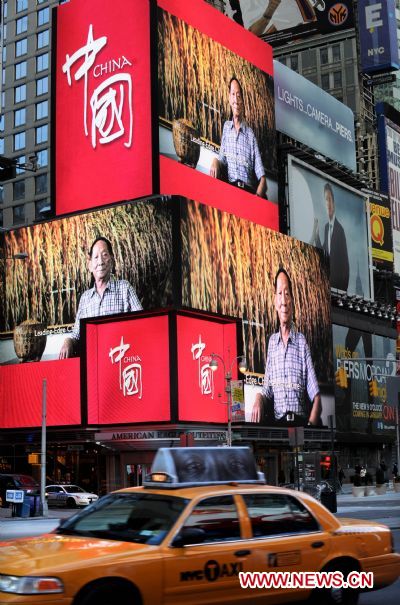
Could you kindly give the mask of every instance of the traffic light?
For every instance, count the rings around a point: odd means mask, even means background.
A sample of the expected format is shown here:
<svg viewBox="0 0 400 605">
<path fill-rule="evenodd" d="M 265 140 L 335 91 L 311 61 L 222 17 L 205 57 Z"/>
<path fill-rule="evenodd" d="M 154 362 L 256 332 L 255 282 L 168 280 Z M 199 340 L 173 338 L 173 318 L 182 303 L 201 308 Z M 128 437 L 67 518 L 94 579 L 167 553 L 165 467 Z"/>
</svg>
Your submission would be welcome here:
<svg viewBox="0 0 400 605">
<path fill-rule="evenodd" d="M 344 367 L 341 367 L 336 371 L 335 376 L 336 384 L 339 386 L 343 388 L 347 388 L 348 385 L 348 381 L 346 371 Z"/>
<path fill-rule="evenodd" d="M 374 378 L 373 380 L 369 381 L 369 394 L 374 397 L 377 397 L 378 395 L 378 385 L 376 380 Z"/>
<path fill-rule="evenodd" d="M 16 177 L 16 161 L 12 159 L 4 157 L 5 156 L 0 156 L 0 182 L 8 181 Z"/>
</svg>

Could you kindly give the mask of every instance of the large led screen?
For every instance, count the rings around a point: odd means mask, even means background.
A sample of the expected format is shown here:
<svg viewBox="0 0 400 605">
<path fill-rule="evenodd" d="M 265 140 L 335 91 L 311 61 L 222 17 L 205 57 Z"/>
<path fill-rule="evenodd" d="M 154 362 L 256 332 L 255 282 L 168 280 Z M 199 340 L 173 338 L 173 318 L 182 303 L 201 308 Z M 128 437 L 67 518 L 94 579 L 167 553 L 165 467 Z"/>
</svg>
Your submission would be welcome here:
<svg viewBox="0 0 400 605">
<path fill-rule="evenodd" d="M 80 353 L 80 319 L 102 315 L 110 315 L 172 304 L 172 200 L 159 198 L 115 207 L 22 228 L 4 234 L 3 243 L 4 260 L 0 265 L 1 282 L 4 286 L 0 293 L 1 322 L 0 343 L 0 363 L 14 363 L 70 357 Z"/>
<path fill-rule="evenodd" d="M 387 267 L 389 270 L 393 270 L 393 250 L 392 227 L 390 201 L 388 197 L 383 195 L 374 194 L 369 196 L 370 220 L 371 244 L 372 259 L 378 265 L 383 268 Z"/>
<path fill-rule="evenodd" d="M 56 211 L 58 215 L 153 194 L 151 107 L 150 32 L 150 0 L 136 0 L 132 7 L 124 0 L 72 0 L 57 8 L 55 80 L 55 187 Z"/>
<path fill-rule="evenodd" d="M 331 287 L 351 295 L 357 295 L 370 300 L 372 282 L 371 277 L 369 223 L 365 196 L 317 170 L 311 168 L 299 160 L 289 157 L 289 199 L 290 235 L 325 251 L 330 260 L 330 279 Z"/>
<path fill-rule="evenodd" d="M 163 0 L 158 13 L 158 68 L 160 183 L 162 193 L 184 195 L 277 229 L 278 214 L 277 201 L 277 165 L 272 52 L 270 48 L 233 24 L 204 2 L 179 3 Z"/>
<path fill-rule="evenodd" d="M 237 343 L 236 322 L 218 321 L 215 317 L 213 321 L 195 317 L 178 315 L 177 319 L 178 375 L 178 398 L 179 402 L 178 415 L 180 421 L 227 422 L 228 416 L 228 407 L 225 376 L 227 372 L 231 372 L 233 379 L 237 374 Z M 210 366 L 213 353 L 216 357 L 217 369 L 213 370 Z"/>
<path fill-rule="evenodd" d="M 104 424 L 136 422 L 170 421 L 170 376 L 168 315 L 163 316 L 139 317 L 133 320 L 92 323 L 88 322 L 86 329 L 87 393 L 88 419 L 89 424 Z"/>
<path fill-rule="evenodd" d="M 353 27 L 353 4 L 351 0 L 339 2 L 334 0 L 228 0 L 225 3 L 225 13 L 235 21 L 271 44 L 277 46 L 312 35 L 334 33 L 340 30 Z"/>
<path fill-rule="evenodd" d="M 396 409 L 398 401 L 389 401 L 386 382 L 388 377 L 396 375 L 396 340 L 346 327 L 333 325 L 334 364 L 335 370 L 342 366 L 346 372 L 348 383 L 345 388 L 335 384 L 336 418 L 336 427 L 338 431 L 363 433 L 369 435 L 375 435 L 394 434 L 396 421 Z M 376 381 L 377 392 L 373 395 L 370 381 Z"/>
<path fill-rule="evenodd" d="M 387 118 L 378 109 L 379 139 L 379 152 L 381 184 L 382 190 L 389 194 L 391 206 L 392 226 L 394 265 L 394 269 L 395 273 L 400 274 L 400 124 L 396 124 Z M 400 116 L 395 112 L 398 117 Z"/>
<path fill-rule="evenodd" d="M 307 424 L 310 418 L 311 402 L 309 398 L 320 394 L 324 409 L 324 397 L 332 397 L 332 352 L 330 304 L 329 270 L 324 254 L 318 249 L 249 221 L 187 199 L 182 208 L 182 257 L 183 303 L 191 307 L 212 311 L 243 319 L 243 351 L 246 355 L 248 370 L 260 374 L 272 362 L 267 378 L 281 389 L 277 394 L 270 389 L 265 410 L 272 411 L 272 400 L 277 401 L 281 409 L 276 414 L 283 415 L 282 389 L 291 396 L 291 409 L 295 409 L 294 399 L 298 399 L 296 392 L 301 394 L 301 422 Z M 297 370 L 285 376 L 285 361 L 273 363 L 280 358 L 276 353 L 281 351 L 277 342 L 282 322 L 291 327 L 291 344 L 298 352 L 293 351 L 293 365 Z M 278 316 L 278 303 L 275 291 L 275 278 L 280 268 L 285 268 L 291 283 L 289 309 Z M 258 422 L 273 424 L 275 419 L 265 414 Z M 320 424 L 324 416 L 321 412 L 315 423 Z M 313 380 L 313 387 L 309 388 L 309 378 Z"/>
</svg>

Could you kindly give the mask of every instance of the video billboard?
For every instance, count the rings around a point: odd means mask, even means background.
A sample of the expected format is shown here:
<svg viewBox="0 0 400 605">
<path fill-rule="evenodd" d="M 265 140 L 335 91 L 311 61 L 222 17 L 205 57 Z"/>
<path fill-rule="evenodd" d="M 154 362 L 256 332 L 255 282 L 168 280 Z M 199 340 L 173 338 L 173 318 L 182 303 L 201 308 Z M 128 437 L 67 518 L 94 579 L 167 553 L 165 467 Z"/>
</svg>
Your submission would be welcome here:
<svg viewBox="0 0 400 605">
<path fill-rule="evenodd" d="M 330 282 L 332 288 L 345 292 L 349 295 L 358 295 L 365 299 L 372 299 L 372 282 L 370 258 L 369 218 L 367 214 L 366 199 L 364 195 L 300 161 L 289 155 L 288 159 L 289 183 L 289 202 L 290 232 L 292 236 L 323 250 L 329 256 L 330 268 Z"/>
<path fill-rule="evenodd" d="M 390 198 L 392 222 L 393 252 L 394 256 L 394 272 L 400 275 L 400 124 L 398 125 L 386 117 L 383 112 L 382 105 L 377 107 L 378 118 L 380 177 L 382 191 L 388 193 Z"/>
<path fill-rule="evenodd" d="M 0 292 L 0 364 L 66 358 L 80 353 L 79 319 L 101 315 L 109 315 L 172 304 L 172 200 L 159 198 L 124 205 L 13 230 L 3 234 L 4 261 L 0 265 L 0 279 L 4 286 Z"/>
<path fill-rule="evenodd" d="M 278 0 L 270 3 L 265 0 L 226 0 L 225 5 L 225 13 L 241 25 L 274 46 L 282 45 L 312 35 L 334 33 L 354 26 L 353 5 L 351 0 L 339 2 L 335 0 Z"/>
<path fill-rule="evenodd" d="M 392 229 L 391 208 L 389 198 L 383 195 L 373 194 L 369 195 L 370 221 L 371 243 L 372 259 L 378 265 L 383 268 L 387 267 L 389 270 L 393 270 L 393 250 Z"/>
<path fill-rule="evenodd" d="M 80 211 L 93 207 L 145 196 L 153 193 L 153 165 L 150 50 L 150 0 L 135 0 L 134 10 L 123 0 L 91 0 L 79 1 L 75 0 L 57 7 L 55 78 L 55 194 L 57 215 Z"/>
<path fill-rule="evenodd" d="M 395 0 L 385 0 L 385 2 L 378 2 L 375 0 L 358 0 L 358 26 L 360 46 L 360 52 L 361 70 L 365 73 L 385 72 L 400 69 L 397 32 L 396 4 Z"/>
<path fill-rule="evenodd" d="M 332 391 L 332 350 L 330 308 L 329 270 L 325 256 L 321 251 L 304 243 L 246 220 L 187 199 L 182 206 L 182 303 L 189 306 L 243 319 L 243 350 L 237 354 L 246 353 L 248 371 L 263 375 L 268 358 L 268 349 L 273 335 L 276 340 L 279 330 L 278 312 L 274 281 L 279 268 L 284 268 L 290 277 L 292 292 L 291 314 L 293 321 L 291 338 L 294 346 L 299 348 L 299 352 L 295 353 L 297 370 L 292 378 L 279 377 L 284 369 L 284 363 L 271 369 L 271 379 L 280 382 L 280 387 L 293 395 L 296 389 L 293 385 L 297 383 L 302 401 L 301 423 L 308 424 L 311 402 L 307 399 L 305 385 L 309 396 L 308 379 L 311 372 L 309 362 L 314 367 L 316 389 L 322 397 L 322 413 L 318 425 L 324 417 L 324 396 L 329 397 Z M 269 424 L 274 423 L 270 416 L 263 416 L 259 421 Z M 278 401 L 278 394 L 269 399 L 268 407 L 272 409 L 271 399 Z"/>
<path fill-rule="evenodd" d="M 231 212 L 272 228 L 278 229 L 278 211 L 277 202 L 277 166 L 272 49 L 238 27 L 203 1 L 193 0 L 189 3 L 178 3 L 171 0 L 160 0 L 158 14 L 158 92 L 160 171 L 160 189 L 162 193 L 183 195 Z"/>
<path fill-rule="evenodd" d="M 396 340 L 342 326 L 333 325 L 334 365 L 335 371 L 342 365 L 345 369 L 348 381 L 347 389 L 335 384 L 336 418 L 336 429 L 341 432 L 356 432 L 371 435 L 382 435 L 389 434 L 394 435 L 395 430 L 397 401 L 389 401 L 386 384 L 387 378 L 396 375 Z M 372 395 L 370 384 L 374 379 L 377 383 L 377 395 Z"/>
<path fill-rule="evenodd" d="M 275 60 L 274 65 L 275 103 L 276 129 L 330 158 L 335 159 L 352 170 L 356 172 L 356 159 L 354 125 L 354 114 L 351 109 L 301 75 Z"/>
</svg>

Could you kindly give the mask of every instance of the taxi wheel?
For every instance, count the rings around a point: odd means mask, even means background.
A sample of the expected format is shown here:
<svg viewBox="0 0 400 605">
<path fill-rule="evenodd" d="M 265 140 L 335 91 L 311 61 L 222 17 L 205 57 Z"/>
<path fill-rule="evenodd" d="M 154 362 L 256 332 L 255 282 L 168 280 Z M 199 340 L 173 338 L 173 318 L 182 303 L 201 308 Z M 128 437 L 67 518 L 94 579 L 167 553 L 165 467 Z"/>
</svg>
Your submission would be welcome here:
<svg viewBox="0 0 400 605">
<path fill-rule="evenodd" d="M 105 579 L 101 581 L 85 588 L 83 592 L 74 603 L 74 605 L 114 605 L 117 603 L 133 605 L 138 605 L 142 602 L 135 587 L 127 582 L 116 581 L 112 579 L 107 580 Z"/>
<path fill-rule="evenodd" d="M 326 588 L 324 589 L 314 589 L 309 600 L 311 605 L 319 605 L 322 603 L 325 605 L 357 605 L 359 597 L 359 591 L 353 588 L 332 588 L 330 589 Z M 338 565 L 331 565 L 323 570 L 327 572 L 338 571 L 342 572 L 345 579 L 351 571 L 355 571 L 356 565 L 352 568 L 345 565 L 336 564 Z"/>
<path fill-rule="evenodd" d="M 70 497 L 69 499 L 68 497 L 66 504 L 67 508 L 76 508 L 76 503 L 75 499 Z"/>
</svg>

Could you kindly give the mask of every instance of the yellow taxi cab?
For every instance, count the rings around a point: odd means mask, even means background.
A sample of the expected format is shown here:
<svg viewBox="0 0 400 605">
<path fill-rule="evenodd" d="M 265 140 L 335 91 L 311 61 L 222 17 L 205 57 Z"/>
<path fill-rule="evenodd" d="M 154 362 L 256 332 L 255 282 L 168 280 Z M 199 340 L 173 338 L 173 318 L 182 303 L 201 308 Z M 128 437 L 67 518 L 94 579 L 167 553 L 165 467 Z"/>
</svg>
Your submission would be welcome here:
<svg viewBox="0 0 400 605">
<path fill-rule="evenodd" d="M 241 588 L 240 575 L 247 572 L 342 572 L 345 578 L 352 572 L 374 572 L 374 590 L 392 584 L 400 575 L 400 555 L 394 553 L 391 530 L 383 524 L 337 518 L 309 494 L 266 485 L 257 470 L 249 448 L 181 448 L 159 449 L 144 487 L 122 489 L 105 496 L 64 522 L 52 534 L 0 543 L 0 604 L 81 605 L 230 604 L 283 603 L 314 597 L 321 603 L 356 603 L 360 590 L 340 587 L 311 588 Z"/>
</svg>

